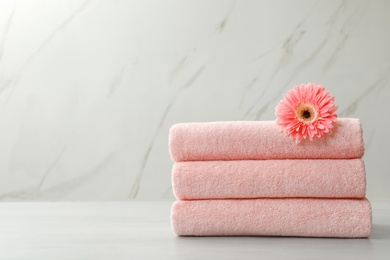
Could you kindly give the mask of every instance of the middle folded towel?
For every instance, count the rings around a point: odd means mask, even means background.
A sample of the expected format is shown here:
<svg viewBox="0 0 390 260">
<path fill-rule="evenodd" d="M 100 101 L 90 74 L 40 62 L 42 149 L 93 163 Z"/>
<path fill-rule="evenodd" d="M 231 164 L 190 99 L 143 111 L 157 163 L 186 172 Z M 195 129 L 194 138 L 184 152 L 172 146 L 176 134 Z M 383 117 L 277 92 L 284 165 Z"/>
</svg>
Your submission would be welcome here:
<svg viewBox="0 0 390 260">
<path fill-rule="evenodd" d="M 253 160 L 231 161 L 196 161 L 175 163 L 172 172 L 172 181 L 173 191 L 176 197 L 181 200 L 200 199 L 255 198 L 298 197 L 335 198 L 364 198 L 366 190 L 366 177 L 363 159 L 343 159 L 341 160 Z"/>
</svg>

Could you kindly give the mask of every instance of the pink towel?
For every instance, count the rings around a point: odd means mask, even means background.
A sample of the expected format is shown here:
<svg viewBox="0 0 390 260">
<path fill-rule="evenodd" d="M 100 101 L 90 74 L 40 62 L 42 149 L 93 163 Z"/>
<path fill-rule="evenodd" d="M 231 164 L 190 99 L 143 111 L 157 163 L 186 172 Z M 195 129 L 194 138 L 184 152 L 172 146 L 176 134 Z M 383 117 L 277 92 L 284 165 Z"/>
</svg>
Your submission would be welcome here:
<svg viewBox="0 0 390 260">
<path fill-rule="evenodd" d="M 349 238 L 368 237 L 371 231 L 371 209 L 369 201 L 365 199 L 250 199 L 246 200 L 208 200 L 176 201 L 173 205 L 171 211 L 171 221 L 173 230 L 177 235 L 188 236 L 293 236 L 316 237 L 345 237 Z"/>
<path fill-rule="evenodd" d="M 349 160 L 279 160 L 205 161 L 179 162 L 174 164 L 172 172 L 172 185 L 175 196 L 179 199 L 214 199 L 239 198 L 284 197 L 311 197 L 334 198 L 364 198 L 366 188 L 366 178 L 364 164 L 361 159 L 351 159 Z"/>
<path fill-rule="evenodd" d="M 342 159 L 361 158 L 364 152 L 362 130 L 359 119 L 347 119 L 345 118 L 336 120 L 337 126 L 333 133 L 315 141 L 305 140 L 298 144 L 295 141 L 281 133 L 281 130 L 274 121 L 232 122 L 188 123 L 177 124 L 171 127 L 169 137 L 169 145 L 172 160 L 177 162 L 184 161 L 230 160 L 249 160 L 272 159 Z"/>
</svg>

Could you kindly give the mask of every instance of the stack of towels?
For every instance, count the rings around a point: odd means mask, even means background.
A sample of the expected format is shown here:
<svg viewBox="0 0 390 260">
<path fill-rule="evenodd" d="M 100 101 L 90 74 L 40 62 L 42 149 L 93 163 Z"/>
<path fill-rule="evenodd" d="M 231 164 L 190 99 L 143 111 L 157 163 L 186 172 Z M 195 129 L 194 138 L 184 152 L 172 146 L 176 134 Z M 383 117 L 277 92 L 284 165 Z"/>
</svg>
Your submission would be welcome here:
<svg viewBox="0 0 390 260">
<path fill-rule="evenodd" d="M 274 121 L 239 122 L 185 123 L 172 125 L 169 135 L 170 154 L 173 161 L 172 180 L 174 194 L 177 199 L 171 208 L 171 222 L 174 232 L 181 236 L 294 236 L 317 237 L 368 237 L 371 231 L 371 207 L 369 201 L 365 198 L 366 178 L 364 163 L 361 158 L 364 152 L 362 129 L 359 119 L 345 119 L 336 120 L 337 127 L 332 134 L 313 141 L 304 140 L 298 144 L 288 137 L 283 135 Z"/>
</svg>

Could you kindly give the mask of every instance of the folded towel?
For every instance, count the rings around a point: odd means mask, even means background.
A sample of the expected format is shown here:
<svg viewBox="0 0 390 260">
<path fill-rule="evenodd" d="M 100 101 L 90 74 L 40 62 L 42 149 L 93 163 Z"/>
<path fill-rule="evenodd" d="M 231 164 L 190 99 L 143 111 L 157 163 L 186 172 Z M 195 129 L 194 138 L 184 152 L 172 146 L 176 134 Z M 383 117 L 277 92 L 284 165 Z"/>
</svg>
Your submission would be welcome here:
<svg viewBox="0 0 390 260">
<path fill-rule="evenodd" d="M 171 211 L 171 222 L 173 230 L 177 235 L 188 236 L 294 236 L 317 237 L 368 237 L 371 231 L 371 209 L 369 201 L 365 199 L 249 199 L 245 200 L 206 200 L 176 201 L 173 205 Z"/>
<path fill-rule="evenodd" d="M 187 161 L 228 160 L 248 160 L 271 159 L 342 159 L 361 158 L 364 152 L 362 130 L 359 119 L 349 119 L 343 118 L 336 121 L 337 126 L 333 133 L 315 141 L 311 141 L 306 139 L 297 144 L 289 137 L 284 135 L 274 121 L 232 122 L 188 123 L 183 123 L 177 124 L 171 127 L 169 135 L 169 145 L 171 157 L 175 162 Z"/>
<path fill-rule="evenodd" d="M 172 170 L 172 181 L 173 191 L 177 199 L 214 199 L 239 198 L 284 197 L 311 197 L 334 198 L 364 198 L 366 188 L 366 177 L 363 159 L 350 159 L 348 160 L 258 160 L 226 161 L 203 161 L 181 162 L 175 163 Z"/>
</svg>

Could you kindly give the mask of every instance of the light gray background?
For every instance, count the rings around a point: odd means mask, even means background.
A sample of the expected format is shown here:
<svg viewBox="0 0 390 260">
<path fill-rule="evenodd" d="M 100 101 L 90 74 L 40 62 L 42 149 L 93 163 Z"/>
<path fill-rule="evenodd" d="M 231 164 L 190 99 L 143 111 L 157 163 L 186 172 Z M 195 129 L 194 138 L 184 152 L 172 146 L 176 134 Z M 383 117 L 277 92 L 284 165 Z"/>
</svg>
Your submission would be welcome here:
<svg viewBox="0 0 390 260">
<path fill-rule="evenodd" d="M 94 1 L 70 0 L 56 1 L 0 1 L 0 200 L 7 200 L 146 200 L 173 199 L 170 181 L 171 162 L 167 144 L 169 126 L 178 122 L 236 120 L 274 120 L 274 108 L 284 93 L 296 84 L 314 82 L 324 85 L 336 98 L 339 117 L 354 117 L 362 119 L 366 149 L 365 159 L 367 174 L 369 199 L 390 197 L 388 163 L 390 115 L 390 1 L 208 1 L 204 0 L 146 1 Z"/>
</svg>

